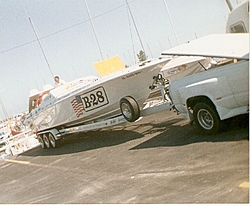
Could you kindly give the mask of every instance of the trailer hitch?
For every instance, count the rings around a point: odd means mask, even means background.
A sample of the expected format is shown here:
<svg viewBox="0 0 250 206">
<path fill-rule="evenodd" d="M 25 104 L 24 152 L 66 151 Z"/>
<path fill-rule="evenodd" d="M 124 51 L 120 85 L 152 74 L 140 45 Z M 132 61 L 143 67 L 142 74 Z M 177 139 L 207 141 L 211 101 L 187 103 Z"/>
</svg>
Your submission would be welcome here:
<svg viewBox="0 0 250 206">
<path fill-rule="evenodd" d="M 154 89 L 158 87 L 158 88 L 162 86 L 166 87 L 165 86 L 165 80 L 161 74 L 157 74 L 159 75 L 153 77 L 153 82 L 151 86 L 149 86 L 149 89 L 153 90 Z"/>
</svg>

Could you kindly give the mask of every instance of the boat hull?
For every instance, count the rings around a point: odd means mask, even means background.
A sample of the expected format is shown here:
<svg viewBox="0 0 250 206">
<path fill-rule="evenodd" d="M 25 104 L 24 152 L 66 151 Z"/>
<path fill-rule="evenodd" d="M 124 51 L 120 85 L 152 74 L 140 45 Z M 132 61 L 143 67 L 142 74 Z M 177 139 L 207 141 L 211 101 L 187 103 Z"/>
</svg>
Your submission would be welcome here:
<svg viewBox="0 0 250 206">
<path fill-rule="evenodd" d="M 48 97 L 48 103 L 40 106 L 34 111 L 32 111 L 28 118 L 28 121 L 35 131 L 43 131 L 52 128 L 65 128 L 81 124 L 86 124 L 92 122 L 110 118 L 121 114 L 120 107 L 120 100 L 124 97 L 129 96 L 133 97 L 141 108 L 150 93 L 149 87 L 153 81 L 153 76 L 156 76 L 162 68 L 170 59 L 158 59 L 145 64 L 145 65 L 134 68 L 127 69 L 110 75 L 83 87 L 72 88 L 68 88 L 68 92 L 63 91 L 63 88 L 61 88 L 63 95 L 57 95 L 56 99 L 53 103 L 49 101 L 50 97 Z M 52 96 L 59 92 L 55 90 L 50 92 Z M 66 86 L 64 90 L 67 90 Z"/>
</svg>

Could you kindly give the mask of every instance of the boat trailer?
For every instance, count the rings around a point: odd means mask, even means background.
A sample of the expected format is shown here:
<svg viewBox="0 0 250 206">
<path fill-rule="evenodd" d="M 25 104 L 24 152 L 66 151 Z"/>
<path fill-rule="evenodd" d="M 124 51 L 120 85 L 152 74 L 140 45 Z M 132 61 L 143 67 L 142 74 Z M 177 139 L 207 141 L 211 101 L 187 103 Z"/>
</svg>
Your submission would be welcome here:
<svg viewBox="0 0 250 206">
<path fill-rule="evenodd" d="M 42 148 L 53 148 L 57 147 L 59 141 L 64 135 L 69 134 L 84 132 L 93 131 L 108 127 L 114 126 L 128 121 L 129 122 L 139 121 L 142 117 L 146 116 L 167 110 L 174 108 L 174 106 L 171 101 L 168 94 L 168 90 L 169 80 L 164 79 L 161 74 L 157 74 L 159 75 L 153 77 L 153 82 L 149 89 L 154 90 L 154 93 L 160 92 L 162 94 L 155 99 L 153 98 L 148 100 L 142 110 L 140 110 L 137 104 L 133 98 L 128 96 L 121 99 L 120 103 L 121 115 L 107 119 L 78 126 L 74 126 L 62 129 L 57 129 L 55 128 L 40 132 L 38 132 L 35 138 L 38 140 Z"/>
</svg>

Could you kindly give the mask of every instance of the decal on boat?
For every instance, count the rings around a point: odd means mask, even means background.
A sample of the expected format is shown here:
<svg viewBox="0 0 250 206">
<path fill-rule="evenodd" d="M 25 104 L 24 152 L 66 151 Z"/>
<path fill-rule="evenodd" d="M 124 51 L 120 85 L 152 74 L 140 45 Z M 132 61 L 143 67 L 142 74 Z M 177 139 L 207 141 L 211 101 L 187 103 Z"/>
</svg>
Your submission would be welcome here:
<svg viewBox="0 0 250 206">
<path fill-rule="evenodd" d="M 141 72 L 142 71 L 137 71 L 139 72 L 132 73 L 122 77 L 122 80 L 128 79 L 128 78 L 136 76 L 140 74 Z"/>
<path fill-rule="evenodd" d="M 87 112 L 98 108 L 108 104 L 109 102 L 105 91 L 103 87 L 99 87 L 86 93 L 80 96 L 83 104 L 84 110 Z"/>
<path fill-rule="evenodd" d="M 77 117 L 79 117 L 84 114 L 83 113 L 84 108 L 83 104 L 81 100 L 81 97 L 79 96 L 75 96 L 75 97 L 71 102 L 71 104 Z"/>
</svg>

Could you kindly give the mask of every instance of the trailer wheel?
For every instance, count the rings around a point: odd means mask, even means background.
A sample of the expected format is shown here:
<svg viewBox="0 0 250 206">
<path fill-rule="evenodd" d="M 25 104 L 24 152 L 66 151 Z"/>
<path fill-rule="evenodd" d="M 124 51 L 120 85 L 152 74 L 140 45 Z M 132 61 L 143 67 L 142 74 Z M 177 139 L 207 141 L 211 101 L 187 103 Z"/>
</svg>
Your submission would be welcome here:
<svg viewBox="0 0 250 206">
<path fill-rule="evenodd" d="M 52 147 L 55 148 L 57 146 L 55 137 L 53 137 L 55 136 L 51 133 L 48 134 L 49 141 Z"/>
<path fill-rule="evenodd" d="M 210 105 L 206 103 L 197 103 L 194 108 L 193 111 L 194 118 L 195 122 L 199 128 L 199 129 L 208 134 L 214 134 L 219 132 L 221 122 L 218 114 L 216 110 Z"/>
<path fill-rule="evenodd" d="M 38 134 L 38 138 L 37 138 L 40 144 L 40 145 L 42 148 L 43 150 L 45 148 L 45 144 L 42 137 L 39 135 Z"/>
<path fill-rule="evenodd" d="M 46 148 L 50 148 L 50 142 L 47 135 L 45 134 L 43 134 L 43 140 L 46 147 Z"/>
<path fill-rule="evenodd" d="M 120 109 L 122 113 L 122 114 L 126 120 L 130 122 L 134 122 L 136 120 L 140 117 L 140 110 L 137 102 L 136 101 L 136 100 L 129 96 L 125 97 L 120 100 Z"/>
</svg>

